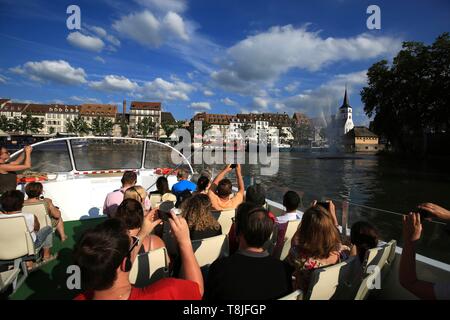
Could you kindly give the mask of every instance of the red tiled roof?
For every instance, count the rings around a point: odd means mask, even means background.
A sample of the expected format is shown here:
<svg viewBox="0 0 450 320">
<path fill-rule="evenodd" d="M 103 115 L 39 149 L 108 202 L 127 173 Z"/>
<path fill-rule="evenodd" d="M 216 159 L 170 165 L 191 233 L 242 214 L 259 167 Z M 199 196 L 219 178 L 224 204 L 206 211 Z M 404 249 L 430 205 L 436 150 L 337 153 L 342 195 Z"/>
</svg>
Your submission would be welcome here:
<svg viewBox="0 0 450 320">
<path fill-rule="evenodd" d="M 102 116 L 115 117 L 117 112 L 117 107 L 116 105 L 108 104 L 82 104 L 80 110 L 80 115 L 85 116 Z"/>
<path fill-rule="evenodd" d="M 130 110 L 152 110 L 161 111 L 161 102 L 146 102 L 132 101 L 131 104 Z"/>
</svg>

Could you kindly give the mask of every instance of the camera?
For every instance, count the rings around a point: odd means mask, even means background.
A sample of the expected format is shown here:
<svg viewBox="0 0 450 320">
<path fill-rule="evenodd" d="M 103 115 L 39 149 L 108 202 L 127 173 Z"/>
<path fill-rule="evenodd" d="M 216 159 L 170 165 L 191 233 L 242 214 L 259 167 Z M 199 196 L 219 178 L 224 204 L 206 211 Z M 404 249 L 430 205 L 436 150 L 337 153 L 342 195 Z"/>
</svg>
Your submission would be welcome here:
<svg viewBox="0 0 450 320">
<path fill-rule="evenodd" d="M 234 169 L 238 166 L 235 164 L 231 164 L 230 168 L 233 169 Z"/>
<path fill-rule="evenodd" d="M 171 210 L 175 207 L 173 202 L 171 201 L 164 201 L 159 205 L 158 212 L 158 216 L 161 220 L 166 221 L 170 218 L 171 218 Z"/>
<path fill-rule="evenodd" d="M 324 201 L 320 201 L 319 203 L 319 201 L 315 204 L 318 205 L 324 208 L 328 211 L 330 210 L 330 206 L 329 202 Z"/>
</svg>

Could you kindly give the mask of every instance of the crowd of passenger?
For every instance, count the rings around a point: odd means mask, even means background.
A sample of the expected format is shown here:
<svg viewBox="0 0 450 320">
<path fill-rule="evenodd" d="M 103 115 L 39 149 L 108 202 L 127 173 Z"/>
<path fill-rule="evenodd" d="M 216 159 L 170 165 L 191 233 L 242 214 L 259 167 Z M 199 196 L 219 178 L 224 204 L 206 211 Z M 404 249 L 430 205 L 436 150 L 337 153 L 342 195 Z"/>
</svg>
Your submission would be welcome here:
<svg viewBox="0 0 450 320">
<path fill-rule="evenodd" d="M 298 210 L 301 202 L 299 194 L 291 189 L 283 195 L 284 214 L 276 216 L 270 211 L 266 202 L 266 189 L 260 184 L 251 185 L 245 191 L 241 165 L 227 165 L 213 180 L 209 172 L 202 172 L 195 183 L 189 180 L 189 173 L 181 169 L 177 171 L 177 181 L 170 190 L 167 178 L 161 175 L 156 182 L 156 191 L 148 193 L 144 187 L 137 185 L 138 177 L 134 171 L 126 171 L 121 180 L 121 187 L 107 194 L 104 202 L 103 213 L 109 218 L 84 234 L 75 247 L 75 262 L 81 269 L 83 293 L 79 294 L 75 299 L 114 299 L 125 300 L 154 299 L 223 300 L 246 299 L 268 300 L 280 298 L 298 289 L 306 292 L 310 285 L 311 276 L 314 270 L 339 263 L 353 257 L 364 263 L 368 250 L 381 245 L 379 232 L 373 225 L 365 221 L 358 221 L 352 225 L 349 239 L 341 235 L 333 201 L 314 202 L 302 213 Z M 51 253 L 54 229 L 63 241 L 67 239 L 61 212 L 51 199 L 45 198 L 43 184 L 33 181 L 25 186 L 26 200 L 24 193 L 11 187 L 2 189 L 0 218 L 23 216 L 36 247 L 43 246 L 43 261 L 49 261 L 55 258 Z M 417 279 L 415 267 L 415 244 L 420 239 L 422 228 L 420 213 L 411 213 L 404 216 L 403 227 L 404 246 L 400 264 L 400 283 L 408 290 L 420 298 L 429 299 L 450 299 L 449 285 L 440 283 L 434 284 Z M 137 255 L 165 247 L 169 253 L 172 277 L 159 280 L 143 288 L 134 287 L 129 280 L 129 274 Z M 221 235 L 224 231 L 215 214 L 225 210 L 236 210 L 230 230 L 226 232 L 229 254 L 219 258 L 209 266 L 207 273 L 202 272 L 195 256 L 192 241 Z M 25 155 L 14 164 L 9 163 L 7 150 L 1 147 L 0 176 L 31 167 L 31 148 L 25 148 Z M 51 219 L 51 226 L 41 226 L 36 216 L 26 212 L 26 205 L 43 202 Z M 302 220 L 292 239 L 288 256 L 283 260 L 279 260 L 288 223 L 295 220 Z M 424 203 L 417 208 L 430 214 L 428 219 L 450 220 L 450 212 L 436 204 Z M 226 176 L 234 170 L 236 177 L 237 192 L 233 192 L 233 182 Z M 30 270 L 37 266 L 29 265 Z"/>
</svg>

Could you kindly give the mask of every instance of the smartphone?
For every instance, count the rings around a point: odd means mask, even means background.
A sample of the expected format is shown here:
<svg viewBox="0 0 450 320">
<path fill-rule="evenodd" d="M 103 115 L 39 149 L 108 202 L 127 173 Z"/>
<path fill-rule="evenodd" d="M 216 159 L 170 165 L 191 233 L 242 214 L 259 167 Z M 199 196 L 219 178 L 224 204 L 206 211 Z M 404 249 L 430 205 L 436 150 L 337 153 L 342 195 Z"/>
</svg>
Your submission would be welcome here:
<svg viewBox="0 0 450 320">
<path fill-rule="evenodd" d="M 238 166 L 236 164 L 232 164 L 230 167 L 232 169 L 234 169 Z"/>
<path fill-rule="evenodd" d="M 171 219 L 171 211 L 174 207 L 174 203 L 171 201 L 164 201 L 159 205 L 158 214 L 159 218 L 164 221 L 167 221 L 170 217 Z"/>
</svg>

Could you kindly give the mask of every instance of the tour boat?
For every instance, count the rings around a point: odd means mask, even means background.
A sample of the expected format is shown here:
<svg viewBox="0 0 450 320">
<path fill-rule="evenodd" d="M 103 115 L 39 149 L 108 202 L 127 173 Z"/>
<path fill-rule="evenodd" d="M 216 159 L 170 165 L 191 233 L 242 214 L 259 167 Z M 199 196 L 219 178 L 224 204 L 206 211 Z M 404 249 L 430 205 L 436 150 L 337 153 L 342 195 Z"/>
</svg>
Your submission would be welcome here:
<svg viewBox="0 0 450 320">
<path fill-rule="evenodd" d="M 69 239 L 62 243 L 55 234 L 53 252 L 58 254 L 58 258 L 42 266 L 37 270 L 22 278 L 24 283 L 17 283 L 9 299 L 72 299 L 77 292 L 67 287 L 68 268 L 71 264 L 73 246 L 83 232 L 105 219 L 102 210 L 106 194 L 121 187 L 120 180 L 124 171 L 133 170 L 138 173 L 138 184 L 150 191 L 155 190 L 156 179 L 163 174 L 167 176 L 170 187 L 176 182 L 175 170 L 183 166 L 194 176 L 194 171 L 189 159 L 174 148 L 163 143 L 149 139 L 100 137 L 70 137 L 48 140 L 34 144 L 32 153 L 33 173 L 27 175 L 27 181 L 31 181 L 35 178 L 44 184 L 45 197 L 51 198 L 61 210 L 65 225 L 65 229 Z M 390 245 L 391 251 L 381 252 L 382 256 L 378 258 L 382 263 L 380 273 L 375 275 L 380 277 L 379 289 L 370 290 L 371 296 L 377 299 L 415 299 L 415 297 L 401 286 L 398 279 L 398 270 L 402 248 Z M 450 264 L 416 254 L 418 278 L 432 282 L 450 282 Z M 327 280 L 327 274 L 333 278 L 331 273 L 318 273 L 317 290 L 309 293 L 311 299 L 331 299 L 338 288 L 354 292 L 348 298 L 353 300 L 357 288 L 351 288 L 348 279 Z M 284 207 L 279 203 L 267 199 L 268 209 L 276 215 L 283 214 Z M 366 298 L 368 294 L 364 293 L 355 298 Z M 173 164 L 175 155 L 181 164 Z M 349 231 L 345 225 L 341 229 L 345 234 Z M 294 293 L 288 299 L 295 299 L 299 296 Z M 383 239 L 389 244 L 392 239 Z M 17 187 L 23 190 L 23 183 Z M 16 157 L 20 151 L 11 156 Z"/>
</svg>

